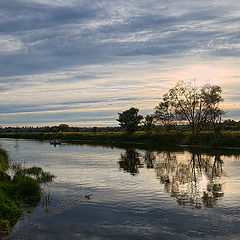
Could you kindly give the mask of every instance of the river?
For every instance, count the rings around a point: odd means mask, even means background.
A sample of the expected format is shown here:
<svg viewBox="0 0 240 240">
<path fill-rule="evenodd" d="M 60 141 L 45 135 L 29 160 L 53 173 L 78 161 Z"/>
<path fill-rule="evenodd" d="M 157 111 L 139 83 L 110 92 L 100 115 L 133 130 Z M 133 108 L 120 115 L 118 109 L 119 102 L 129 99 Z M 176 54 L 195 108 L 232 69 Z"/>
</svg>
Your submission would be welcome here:
<svg viewBox="0 0 240 240">
<path fill-rule="evenodd" d="M 25 212 L 23 217 L 15 226 L 11 235 L 5 238 L 9 240 L 17 239 L 26 240 L 50 240 L 82 239 L 87 240 L 126 239 L 175 239 L 232 239 L 240 239 L 240 168 L 239 153 L 228 150 L 192 150 L 186 149 L 149 151 L 130 146 L 126 149 L 73 144 L 63 144 L 55 147 L 47 141 L 0 139 L 0 143 L 9 153 L 12 162 L 17 162 L 27 167 L 38 166 L 56 176 L 53 182 L 42 185 L 43 191 L 41 202 L 31 213 Z"/>
</svg>

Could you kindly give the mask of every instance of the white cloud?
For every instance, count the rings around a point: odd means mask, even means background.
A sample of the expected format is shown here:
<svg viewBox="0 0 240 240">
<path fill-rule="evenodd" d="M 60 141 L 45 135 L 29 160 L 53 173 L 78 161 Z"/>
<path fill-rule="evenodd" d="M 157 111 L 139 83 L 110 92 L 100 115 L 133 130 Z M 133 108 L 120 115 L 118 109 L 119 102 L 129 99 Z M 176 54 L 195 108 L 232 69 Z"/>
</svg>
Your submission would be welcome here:
<svg viewBox="0 0 240 240">
<path fill-rule="evenodd" d="M 6 35 L 0 34 L 0 54 L 16 52 L 21 50 L 23 46 L 21 40 L 14 36 L 8 35 Z"/>
</svg>

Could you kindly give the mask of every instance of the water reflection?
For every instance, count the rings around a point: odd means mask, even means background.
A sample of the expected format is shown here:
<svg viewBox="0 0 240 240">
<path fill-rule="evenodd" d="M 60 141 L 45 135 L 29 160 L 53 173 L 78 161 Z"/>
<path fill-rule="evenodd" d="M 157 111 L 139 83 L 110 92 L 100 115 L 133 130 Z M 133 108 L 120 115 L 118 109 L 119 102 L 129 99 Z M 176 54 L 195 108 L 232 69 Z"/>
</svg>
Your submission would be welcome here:
<svg viewBox="0 0 240 240">
<path fill-rule="evenodd" d="M 143 167 L 143 165 L 140 160 L 140 154 L 136 151 L 133 149 L 127 149 L 125 153 L 123 154 L 121 154 L 121 158 L 119 162 L 120 168 L 121 168 L 125 171 L 129 172 L 131 175 L 135 175 L 135 174 L 139 173 L 139 168 Z"/>
<path fill-rule="evenodd" d="M 220 155 L 211 156 L 203 154 L 185 152 L 182 156 L 178 154 L 170 152 L 159 152 L 159 153 L 148 151 L 143 152 L 145 153 L 140 153 L 133 149 L 127 149 L 125 153 L 121 155 L 119 163 L 120 168 L 134 176 L 139 173 L 139 169 L 145 167 L 154 169 L 156 173 L 156 176 L 164 186 L 165 191 L 171 195 L 169 196 L 176 198 L 178 204 L 185 207 L 196 208 L 200 208 L 204 207 L 211 208 L 215 207 L 218 199 L 224 195 L 221 179 L 223 172 L 223 161 Z"/>
<path fill-rule="evenodd" d="M 156 159 L 156 157 L 153 152 L 149 151 L 146 151 L 144 157 L 144 161 L 146 165 L 147 168 L 154 168 L 154 163 Z"/>
</svg>

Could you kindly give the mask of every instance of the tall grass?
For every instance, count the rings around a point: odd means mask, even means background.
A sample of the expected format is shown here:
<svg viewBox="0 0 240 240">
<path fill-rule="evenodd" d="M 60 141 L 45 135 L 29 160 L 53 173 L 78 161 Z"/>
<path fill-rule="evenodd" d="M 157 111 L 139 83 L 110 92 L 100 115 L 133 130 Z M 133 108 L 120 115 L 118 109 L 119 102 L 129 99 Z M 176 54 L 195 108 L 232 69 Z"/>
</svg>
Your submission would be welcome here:
<svg viewBox="0 0 240 240">
<path fill-rule="evenodd" d="M 219 134 L 215 134 L 212 132 L 204 132 L 197 134 L 188 134 L 185 143 L 191 145 L 214 146 L 212 147 L 233 147 L 240 148 L 240 132 L 238 131 L 226 131 Z"/>
<path fill-rule="evenodd" d="M 43 172 L 41 168 L 34 167 L 26 169 L 19 166 L 14 168 L 15 173 L 12 179 L 6 172 L 9 164 L 8 155 L 4 149 L 0 149 L 0 239 L 5 236 L 10 232 L 11 228 L 17 221 L 22 214 L 22 210 L 21 206 L 26 205 L 33 207 L 37 205 L 40 199 L 41 193 L 40 183 L 50 181 L 52 180 L 53 176 L 48 173 Z"/>
</svg>

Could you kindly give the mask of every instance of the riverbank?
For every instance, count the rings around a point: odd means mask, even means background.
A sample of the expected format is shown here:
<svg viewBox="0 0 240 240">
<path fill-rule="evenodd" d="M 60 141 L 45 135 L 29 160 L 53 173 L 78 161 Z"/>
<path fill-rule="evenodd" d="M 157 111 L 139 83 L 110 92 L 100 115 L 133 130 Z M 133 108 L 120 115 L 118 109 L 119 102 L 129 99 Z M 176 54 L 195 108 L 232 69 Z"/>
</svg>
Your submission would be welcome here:
<svg viewBox="0 0 240 240">
<path fill-rule="evenodd" d="M 36 167 L 28 168 L 23 168 L 17 164 L 12 166 L 13 175 L 11 178 L 6 172 L 9 166 L 9 160 L 7 152 L 4 149 L 0 149 L 0 239 L 9 234 L 12 228 L 23 213 L 23 209 L 32 208 L 38 205 L 40 199 L 41 193 L 40 182 L 46 182 L 52 180 L 53 176 L 48 173 L 43 172 L 41 168 Z"/>
<path fill-rule="evenodd" d="M 5 133 L 0 133 L 0 138 L 11 138 L 30 139 L 47 140 L 58 139 L 64 141 L 70 142 L 79 141 L 97 143 L 105 143 L 113 145 L 130 144 L 135 144 L 144 145 L 147 147 L 170 146 L 189 145 L 199 146 L 222 147 L 227 147 L 240 148 L 240 131 L 225 131 L 218 134 L 213 133 L 215 132 L 202 132 L 198 134 L 193 134 L 188 132 L 171 131 L 167 133 L 164 132 L 160 133 L 149 134 L 142 132 L 137 132 L 132 135 L 129 135 L 122 132 L 113 132 L 115 133 L 107 132 L 96 133 L 76 132 L 60 132 L 56 133 L 48 132 L 44 133 L 34 132 Z"/>
</svg>

